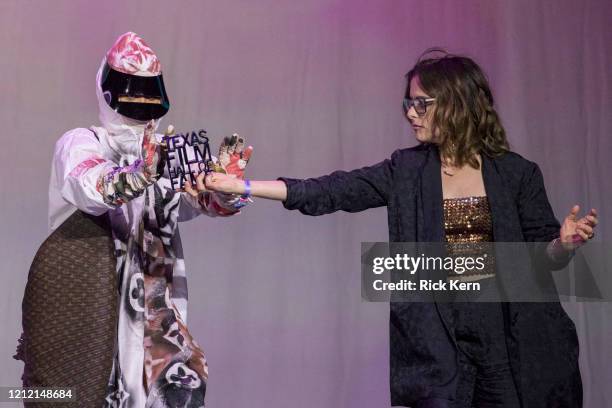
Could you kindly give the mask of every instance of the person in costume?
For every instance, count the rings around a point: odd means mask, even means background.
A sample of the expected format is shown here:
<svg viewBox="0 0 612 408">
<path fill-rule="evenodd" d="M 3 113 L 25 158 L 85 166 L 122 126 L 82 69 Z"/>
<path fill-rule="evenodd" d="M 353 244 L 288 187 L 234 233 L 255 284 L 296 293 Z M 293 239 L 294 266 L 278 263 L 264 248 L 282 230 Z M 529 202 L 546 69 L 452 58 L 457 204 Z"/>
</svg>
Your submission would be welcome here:
<svg viewBox="0 0 612 408">
<path fill-rule="evenodd" d="M 156 130 L 170 106 L 158 57 L 142 38 L 131 31 L 120 36 L 104 57 L 96 77 L 96 90 L 101 125 L 70 130 L 61 137 L 55 147 L 49 190 L 49 220 L 52 233 L 39 250 L 31 267 L 23 303 L 23 332 L 17 356 L 25 361 L 23 380 L 25 386 L 75 387 L 77 406 L 138 407 L 203 407 L 208 370 L 204 353 L 187 328 L 187 285 L 178 224 L 203 214 L 210 216 L 232 216 L 248 201 L 239 196 L 212 192 L 195 193 L 187 180 L 184 192 L 174 190 L 164 172 L 162 137 Z M 241 178 L 253 148 L 244 147 L 244 140 L 235 136 L 222 144 L 217 169 Z"/>
<path fill-rule="evenodd" d="M 303 180 L 287 178 L 271 181 L 238 180 L 222 174 L 199 175 L 197 190 L 250 195 L 282 201 L 285 208 L 314 216 L 340 211 L 355 212 L 382 206 L 388 209 L 389 236 L 390 242 L 442 242 L 446 245 L 491 242 L 530 242 L 539 265 L 538 276 L 532 273 L 530 256 L 505 259 L 482 271 L 453 277 L 468 282 L 478 281 L 489 291 L 501 286 L 510 293 L 517 288 L 554 287 L 549 272 L 564 267 L 570 260 L 575 249 L 592 238 L 598 221 L 595 208 L 580 218 L 578 205 L 572 208 L 561 224 L 557 221 L 547 198 L 542 175 L 538 165 L 510 151 L 505 132 L 494 106 L 494 100 L 487 80 L 481 69 L 471 58 L 443 53 L 439 55 L 426 54 L 407 74 L 404 111 L 420 144 L 415 147 L 396 150 L 390 158 L 372 166 L 350 171 L 337 171 L 322 177 Z M 484 303 L 392 302 L 390 306 L 390 371 L 391 405 L 416 408 L 527 407 L 582 407 L 582 388 L 578 360 L 578 342 L 575 326 L 557 300 L 541 302 L 494 302 Z"/>
</svg>

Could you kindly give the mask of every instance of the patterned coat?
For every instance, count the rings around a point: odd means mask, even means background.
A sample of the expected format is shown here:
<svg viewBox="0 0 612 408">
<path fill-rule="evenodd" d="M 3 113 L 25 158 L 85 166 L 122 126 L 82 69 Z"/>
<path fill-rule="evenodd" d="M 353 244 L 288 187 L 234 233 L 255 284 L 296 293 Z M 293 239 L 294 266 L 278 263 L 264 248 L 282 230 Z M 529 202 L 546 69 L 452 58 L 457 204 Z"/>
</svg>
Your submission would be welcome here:
<svg viewBox="0 0 612 408">
<path fill-rule="evenodd" d="M 120 151 L 114 149 L 106 129 L 98 127 L 87 129 L 79 128 L 66 133 L 56 144 L 50 187 L 50 226 L 56 228 L 77 209 L 95 216 L 107 214 L 114 242 L 119 293 L 119 312 L 115 356 L 106 399 L 106 407 L 165 407 L 174 406 L 203 407 L 208 371 L 204 353 L 187 329 L 187 285 L 178 222 L 189 220 L 201 214 L 212 216 L 227 216 L 238 212 L 232 206 L 229 197 L 207 192 L 196 199 L 188 194 L 174 191 L 168 178 L 162 176 L 139 196 L 124 204 L 117 206 L 106 203 L 97 187 L 99 177 L 111 168 L 129 165 L 138 157 L 141 140 L 130 143 L 135 149 Z"/>
</svg>

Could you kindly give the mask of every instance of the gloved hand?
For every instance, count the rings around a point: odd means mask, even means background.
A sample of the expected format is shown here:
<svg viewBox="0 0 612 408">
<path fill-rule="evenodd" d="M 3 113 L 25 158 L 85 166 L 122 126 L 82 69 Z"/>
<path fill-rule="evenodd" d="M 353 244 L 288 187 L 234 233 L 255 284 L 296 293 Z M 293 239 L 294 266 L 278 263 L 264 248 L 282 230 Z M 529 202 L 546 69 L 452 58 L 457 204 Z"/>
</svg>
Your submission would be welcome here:
<svg viewBox="0 0 612 408">
<path fill-rule="evenodd" d="M 246 166 L 253 152 L 253 147 L 249 146 L 245 149 L 245 139 L 235 133 L 230 137 L 226 137 L 220 146 L 219 151 L 219 159 L 210 163 L 211 170 L 215 172 L 225 174 L 229 177 L 237 179 L 243 179 Z M 197 177 L 195 189 L 188 181 L 185 184 L 185 191 L 194 197 L 198 197 L 200 203 L 203 208 L 209 208 L 208 203 L 212 202 L 219 213 L 226 213 L 223 215 L 229 215 L 237 211 L 252 201 L 249 197 L 244 197 L 238 194 L 228 194 L 220 192 L 215 192 L 212 194 L 206 190 L 204 183 L 204 178 L 206 174 L 202 173 Z"/>
<path fill-rule="evenodd" d="M 141 195 L 149 185 L 153 184 L 162 174 L 165 163 L 165 147 L 155 141 L 155 132 L 154 121 L 152 120 L 145 127 L 142 145 L 142 158 L 127 166 L 121 167 L 113 167 L 99 177 L 97 184 L 97 191 L 101 193 L 105 202 L 110 205 L 118 206 L 131 200 Z"/>
<path fill-rule="evenodd" d="M 154 121 L 152 120 L 147 123 L 144 132 L 142 147 L 142 153 L 145 177 L 146 176 L 154 181 L 158 179 L 163 174 L 163 170 L 166 162 L 167 154 L 165 146 L 156 141 Z M 174 128 L 171 124 L 166 131 L 166 135 L 174 134 Z"/>
<path fill-rule="evenodd" d="M 223 142 L 219 148 L 219 158 L 218 163 L 213 163 L 212 170 L 219 173 L 226 173 L 240 179 L 244 179 L 244 172 L 253 151 L 253 146 L 248 146 L 245 150 L 245 139 L 235 133 L 230 137 L 225 137 Z"/>
</svg>

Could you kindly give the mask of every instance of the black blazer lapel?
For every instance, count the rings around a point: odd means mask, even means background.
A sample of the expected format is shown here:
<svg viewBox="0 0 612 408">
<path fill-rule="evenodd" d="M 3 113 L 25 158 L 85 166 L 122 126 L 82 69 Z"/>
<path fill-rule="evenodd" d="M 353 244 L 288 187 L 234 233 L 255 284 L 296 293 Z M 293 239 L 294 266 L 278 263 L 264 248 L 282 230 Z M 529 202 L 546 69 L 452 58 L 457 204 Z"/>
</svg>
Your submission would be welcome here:
<svg viewBox="0 0 612 408">
<path fill-rule="evenodd" d="M 523 238 L 520 226 L 520 221 L 516 206 L 516 202 L 508 193 L 503 180 L 495 163 L 495 159 L 482 155 L 482 172 L 484 185 L 491 212 L 493 226 L 493 236 L 495 242 L 522 242 Z"/>
<path fill-rule="evenodd" d="M 420 226 L 417 237 L 419 242 L 443 242 L 445 238 L 442 199 L 441 164 L 437 147 L 431 144 L 420 178 L 420 198 L 419 207 L 421 216 L 418 225 Z"/>
</svg>

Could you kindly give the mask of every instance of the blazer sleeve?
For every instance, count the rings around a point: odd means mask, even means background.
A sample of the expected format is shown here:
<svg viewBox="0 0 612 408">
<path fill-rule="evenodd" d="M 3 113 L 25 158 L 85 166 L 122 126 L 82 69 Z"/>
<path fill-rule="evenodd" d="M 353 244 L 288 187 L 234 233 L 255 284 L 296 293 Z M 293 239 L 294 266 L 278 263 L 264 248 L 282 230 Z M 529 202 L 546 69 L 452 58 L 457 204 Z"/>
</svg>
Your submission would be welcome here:
<svg viewBox="0 0 612 408">
<path fill-rule="evenodd" d="M 280 177 L 287 186 L 287 198 L 283 203 L 284 207 L 290 210 L 298 210 L 303 214 L 315 216 L 331 213 L 336 211 L 357 212 L 376 207 L 387 205 L 392 184 L 395 152 L 392 157 L 374 165 L 350 171 L 336 171 L 328 175 L 316 178 L 310 178 L 304 180 Z"/>
<path fill-rule="evenodd" d="M 556 270 L 565 267 L 571 258 L 573 253 L 569 251 L 565 257 L 558 259 L 551 259 L 546 250 L 549 242 L 559 237 L 560 229 L 560 223 L 556 218 L 548 199 L 544 184 L 543 176 L 539 167 L 536 163 L 530 162 L 523 175 L 518 201 L 518 208 L 522 232 L 526 242 L 534 242 L 534 255 L 539 266 L 547 269 Z"/>
</svg>

